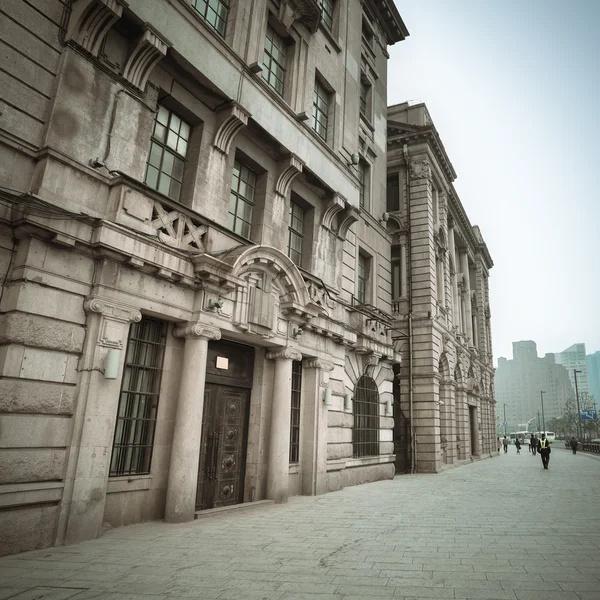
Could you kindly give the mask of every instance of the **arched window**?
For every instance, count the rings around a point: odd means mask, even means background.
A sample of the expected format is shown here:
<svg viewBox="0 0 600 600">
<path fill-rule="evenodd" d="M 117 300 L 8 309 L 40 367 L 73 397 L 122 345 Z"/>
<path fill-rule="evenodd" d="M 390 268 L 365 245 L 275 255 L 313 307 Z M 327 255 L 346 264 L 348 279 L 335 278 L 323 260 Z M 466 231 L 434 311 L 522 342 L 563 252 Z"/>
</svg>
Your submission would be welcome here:
<svg viewBox="0 0 600 600">
<path fill-rule="evenodd" d="M 353 453 L 354 457 L 362 457 L 379 455 L 379 395 L 377 385 L 373 378 L 366 376 L 362 376 L 356 383 L 354 395 L 354 418 L 353 441 Z"/>
</svg>

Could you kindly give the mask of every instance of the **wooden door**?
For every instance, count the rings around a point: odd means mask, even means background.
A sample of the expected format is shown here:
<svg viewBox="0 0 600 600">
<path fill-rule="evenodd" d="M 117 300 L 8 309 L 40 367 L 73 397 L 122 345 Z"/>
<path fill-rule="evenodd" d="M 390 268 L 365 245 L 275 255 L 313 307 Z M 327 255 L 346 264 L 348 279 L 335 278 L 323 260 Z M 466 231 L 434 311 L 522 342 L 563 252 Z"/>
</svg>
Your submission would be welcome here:
<svg viewBox="0 0 600 600">
<path fill-rule="evenodd" d="M 200 510 L 234 504 L 243 503 L 243 496 L 250 390 L 211 383 L 207 383 L 205 389 L 201 448 L 196 503 L 196 510 Z"/>
</svg>

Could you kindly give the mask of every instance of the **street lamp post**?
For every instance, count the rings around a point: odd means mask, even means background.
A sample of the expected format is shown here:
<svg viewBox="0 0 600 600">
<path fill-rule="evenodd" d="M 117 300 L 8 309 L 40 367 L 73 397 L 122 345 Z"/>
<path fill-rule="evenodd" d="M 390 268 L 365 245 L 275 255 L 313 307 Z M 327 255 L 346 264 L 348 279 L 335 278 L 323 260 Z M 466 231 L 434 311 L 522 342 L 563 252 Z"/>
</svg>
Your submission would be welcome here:
<svg viewBox="0 0 600 600">
<path fill-rule="evenodd" d="M 504 437 L 506 437 L 506 408 L 507 404 L 505 403 L 503 404 L 504 414 Z"/>
<path fill-rule="evenodd" d="M 581 373 L 581 370 L 573 369 L 574 375 L 576 395 L 577 407 L 577 425 L 578 439 L 581 439 L 581 416 L 579 399 L 578 390 L 577 373 Z"/>
<path fill-rule="evenodd" d="M 543 394 L 546 392 L 541 390 L 540 391 L 541 400 L 542 416 L 542 424 L 543 428 L 542 430 L 544 434 L 546 433 L 545 426 L 544 407 L 543 398 Z"/>
</svg>

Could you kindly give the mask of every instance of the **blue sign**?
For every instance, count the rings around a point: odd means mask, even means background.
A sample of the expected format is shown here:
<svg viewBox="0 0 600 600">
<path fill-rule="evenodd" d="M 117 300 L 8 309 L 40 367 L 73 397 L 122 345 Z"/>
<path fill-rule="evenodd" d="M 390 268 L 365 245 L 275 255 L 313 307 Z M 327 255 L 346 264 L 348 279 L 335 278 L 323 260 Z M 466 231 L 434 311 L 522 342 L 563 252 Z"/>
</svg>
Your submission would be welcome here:
<svg viewBox="0 0 600 600">
<path fill-rule="evenodd" d="M 597 414 L 596 410 L 592 409 L 586 409 L 581 411 L 581 420 L 597 420 Z"/>
<path fill-rule="evenodd" d="M 508 422 L 504 422 L 503 425 L 503 426 L 507 427 L 505 426 L 508 426 Z"/>
</svg>

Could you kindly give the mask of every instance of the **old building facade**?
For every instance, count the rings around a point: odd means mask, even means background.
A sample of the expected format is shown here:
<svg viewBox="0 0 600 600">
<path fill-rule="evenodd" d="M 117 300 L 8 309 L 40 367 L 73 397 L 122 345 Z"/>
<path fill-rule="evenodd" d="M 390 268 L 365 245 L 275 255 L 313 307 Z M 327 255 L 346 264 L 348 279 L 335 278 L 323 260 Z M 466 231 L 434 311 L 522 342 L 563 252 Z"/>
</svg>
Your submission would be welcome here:
<svg viewBox="0 0 600 600">
<path fill-rule="evenodd" d="M 496 410 L 493 387 L 493 371 L 488 276 L 493 263 L 478 227 L 471 225 L 452 183 L 456 175 L 425 104 L 404 104 L 388 107 L 388 161 L 386 218 L 389 232 L 392 236 L 391 271 L 393 309 L 395 318 L 394 338 L 402 355 L 402 365 L 395 389 L 395 439 L 398 468 L 421 472 L 437 472 L 446 465 L 490 455 L 496 450 Z"/>
<path fill-rule="evenodd" d="M 282 0 L 278 1 L 122 0 L 9 0 L 2 4 L 3 85 L 0 91 L 0 266 L 2 277 L 0 344 L 0 549 L 5 553 L 95 538 L 107 527 L 160 518 L 176 522 L 192 519 L 196 511 L 265 499 L 283 502 L 291 495 L 320 493 L 363 482 L 393 477 L 393 370 L 398 361 L 391 334 L 390 235 L 380 217 L 385 209 L 387 47 L 409 34 L 391 0 Z"/>
</svg>

